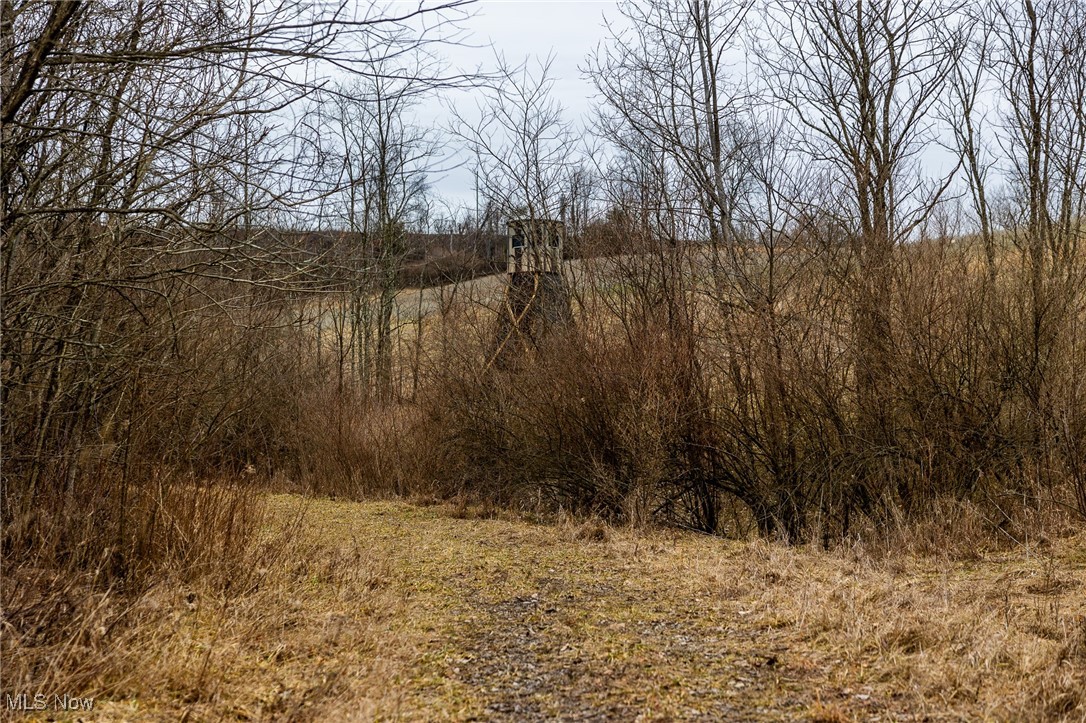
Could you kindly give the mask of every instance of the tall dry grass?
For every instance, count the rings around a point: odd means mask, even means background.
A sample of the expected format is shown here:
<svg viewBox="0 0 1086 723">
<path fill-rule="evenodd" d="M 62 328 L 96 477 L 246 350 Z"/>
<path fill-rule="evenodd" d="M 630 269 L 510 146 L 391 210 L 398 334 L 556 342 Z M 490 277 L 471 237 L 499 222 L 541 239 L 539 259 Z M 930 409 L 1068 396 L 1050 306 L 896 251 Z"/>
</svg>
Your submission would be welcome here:
<svg viewBox="0 0 1086 723">
<path fill-rule="evenodd" d="M 1044 349 L 1037 358 L 1029 302 L 1032 282 L 1023 259 L 1009 250 L 994 281 L 982 268 L 979 248 L 955 238 L 928 239 L 896 249 L 886 377 L 879 401 L 887 429 L 872 438 L 857 380 L 854 299 L 847 247 L 818 228 L 770 251 L 754 247 L 721 258 L 705 247 L 671 246 L 628 256 L 578 261 L 570 279 L 576 319 L 530 348 L 513 365 L 487 365 L 490 337 L 482 328 L 497 316 L 462 314 L 445 318 L 444 343 L 431 350 L 429 383 L 412 412 L 419 420 L 408 448 L 429 456 L 434 477 L 419 483 L 509 503 L 530 500 L 619 520 L 646 520 L 728 534 L 758 533 L 798 541 L 820 537 L 827 544 L 866 529 L 918 523 L 950 503 L 981 509 L 990 540 L 1018 539 L 1050 512 L 1052 518 L 1083 517 L 1083 441 L 1086 437 L 1086 387 L 1078 370 L 1086 359 L 1086 299 L 1080 288 L 1062 287 L 1045 320 Z"/>
<path fill-rule="evenodd" d="M 120 691 L 146 672 L 145 664 L 160 653 L 133 648 L 165 619 L 150 602 L 191 587 L 228 605 L 242 596 L 260 552 L 264 476 L 289 462 L 288 452 L 296 447 L 299 397 L 318 385 L 322 372 L 311 360 L 311 336 L 292 322 L 293 301 L 248 283 L 195 282 L 146 294 L 142 321 L 127 303 L 105 292 L 82 312 L 100 341 L 90 344 L 73 332 L 58 355 L 34 348 L 27 339 L 56 321 L 46 305 L 5 320 L 32 325 L 12 341 L 22 353 L 5 368 L 2 515 L 2 585 L 4 693 L 65 691 L 84 696 Z"/>
</svg>

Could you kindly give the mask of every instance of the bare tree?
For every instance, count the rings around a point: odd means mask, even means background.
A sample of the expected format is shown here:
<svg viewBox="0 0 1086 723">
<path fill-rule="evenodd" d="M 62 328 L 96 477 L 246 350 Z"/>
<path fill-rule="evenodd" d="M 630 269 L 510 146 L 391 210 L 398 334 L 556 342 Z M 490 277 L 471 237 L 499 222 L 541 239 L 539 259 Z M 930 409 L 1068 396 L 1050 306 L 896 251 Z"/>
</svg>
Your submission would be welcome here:
<svg viewBox="0 0 1086 723">
<path fill-rule="evenodd" d="M 997 160 L 994 156 L 993 139 L 989 132 L 988 115 L 985 111 L 986 83 L 990 78 L 989 65 L 992 48 L 991 25 L 984 21 L 983 14 L 970 13 L 966 24 L 965 47 L 960 59 L 953 67 L 943 113 L 953 136 L 954 148 L 961 156 L 967 185 L 976 214 L 990 282 L 994 282 L 997 274 L 997 258 L 990 185 L 992 172 Z"/>
<path fill-rule="evenodd" d="M 1026 329 L 1012 325 L 1008 347 L 1023 352 L 1010 360 L 1027 403 L 1033 444 L 1042 456 L 1035 475 L 1042 480 L 1049 478 L 1053 464 L 1044 458 L 1053 441 L 1062 440 L 1069 460 L 1081 456 L 1081 443 L 1076 440 L 1074 402 L 1080 391 L 1069 387 L 1057 392 L 1056 382 L 1075 342 L 1074 329 L 1083 310 L 1086 266 L 1082 255 L 1086 213 L 1086 111 L 1082 102 L 1086 89 L 1086 6 L 1073 0 L 995 2 L 982 17 L 982 27 L 991 44 L 986 66 L 1002 90 L 997 141 L 1008 180 L 1008 194 L 1001 213 L 978 201 L 976 211 L 984 224 L 1000 227 L 1020 254 L 1026 278 Z M 973 174 L 974 198 L 984 199 L 986 178 Z M 1071 463 L 1079 474 L 1080 506 L 1086 498 L 1081 464 Z"/>
<path fill-rule="evenodd" d="M 598 132 L 616 147 L 642 155 L 649 150 L 675 169 L 681 182 L 674 190 L 688 189 L 672 202 L 688 213 L 693 212 L 704 222 L 709 240 L 715 244 L 731 238 L 735 206 L 746 177 L 741 154 L 752 133 L 744 115 L 743 88 L 728 75 L 727 54 L 737 46 L 738 32 L 751 5 L 748 1 L 711 3 L 706 0 L 651 0 L 647 2 L 623 2 L 618 9 L 624 20 L 621 25 L 610 25 L 607 41 L 590 57 L 586 69 L 604 101 L 598 117 Z"/>
<path fill-rule="evenodd" d="M 893 397 L 889 393 L 894 365 L 891 317 L 894 249 L 924 223 L 954 175 L 931 179 L 919 171 L 919 154 L 935 140 L 934 113 L 962 52 L 954 5 L 917 0 L 892 0 L 885 2 L 822 0 L 810 3 L 781 0 L 766 4 L 766 41 L 759 45 L 759 59 L 767 91 L 788 108 L 809 159 L 828 168 L 841 193 L 841 220 L 851 231 L 850 243 L 857 266 L 852 279 L 855 303 L 854 343 L 860 438 L 876 458 L 888 455 L 894 447 Z"/>
<path fill-rule="evenodd" d="M 563 116 L 563 109 L 551 96 L 550 60 L 541 62 L 534 73 L 526 66 L 511 67 L 504 58 L 498 57 L 498 81 L 489 87 L 487 97 L 477 105 L 475 116 L 453 108 L 454 133 L 464 141 L 475 160 L 481 194 L 492 209 L 507 218 L 521 215 L 535 219 L 558 218 L 576 148 L 570 126 Z"/>
<path fill-rule="evenodd" d="M 417 228 L 426 212 L 426 173 L 434 163 L 438 148 L 432 131 L 414 124 L 410 115 L 426 84 L 421 79 L 435 75 L 419 58 L 412 67 L 395 67 L 376 59 L 373 74 L 341 87 L 322 102 L 322 111 L 315 118 L 322 122 L 313 131 L 335 129 L 323 143 L 321 155 L 332 174 L 336 211 L 349 234 L 350 244 L 358 247 L 348 250 L 348 283 L 351 302 L 350 335 L 357 349 L 356 370 L 368 388 L 372 361 L 373 381 L 379 398 L 389 400 L 392 390 L 394 301 L 401 284 L 401 270 L 407 250 L 407 233 Z"/>
<path fill-rule="evenodd" d="M 92 458 L 108 466 L 130 458 L 124 446 L 149 419 L 140 398 L 149 389 L 167 390 L 169 381 L 207 380 L 192 370 L 232 369 L 235 381 L 248 380 L 267 352 L 249 349 L 247 360 L 187 358 L 187 353 L 228 352 L 229 348 L 186 343 L 190 334 L 208 334 L 209 317 L 218 314 L 222 328 L 266 327 L 271 334 L 282 319 L 266 305 L 276 290 L 313 279 L 313 251 L 301 235 L 276 228 L 284 217 L 306 207 L 322 189 L 307 177 L 288 111 L 322 85 L 321 74 L 337 71 L 363 75 L 373 68 L 378 47 L 390 54 L 447 39 L 444 20 L 460 14 L 461 3 L 387 7 L 283 1 L 267 4 L 214 0 L 192 3 L 5 0 L 1 5 L 3 86 L 0 197 L 2 220 L 4 462 L 6 477 L 23 483 L 5 486 L 4 515 L 33 506 L 44 487 L 71 491 Z M 156 413 L 173 416 L 179 428 L 161 464 L 192 464 L 210 440 L 239 422 L 246 395 L 219 394 L 219 409 L 199 406 L 226 385 L 221 378 L 176 397 Z M 450 78 L 419 78 L 437 85 Z"/>
</svg>

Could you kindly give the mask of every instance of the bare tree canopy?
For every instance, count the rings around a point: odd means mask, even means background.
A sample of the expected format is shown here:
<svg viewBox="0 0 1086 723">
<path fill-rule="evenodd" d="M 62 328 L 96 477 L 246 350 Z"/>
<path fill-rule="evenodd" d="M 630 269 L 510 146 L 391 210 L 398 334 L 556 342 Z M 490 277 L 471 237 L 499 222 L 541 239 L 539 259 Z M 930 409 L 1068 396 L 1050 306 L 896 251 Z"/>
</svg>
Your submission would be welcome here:
<svg viewBox="0 0 1086 723">
<path fill-rule="evenodd" d="M 431 56 L 437 45 L 457 41 L 466 2 L 375 5 L 345 2 L 210 0 L 196 3 L 4 0 L 2 7 L 2 153 L 0 175 L 3 245 L 4 467 L 25 473 L 26 485 L 6 488 L 5 504 L 34 505 L 43 476 L 59 476 L 70 488 L 85 471 L 87 448 L 108 449 L 117 460 L 136 432 L 139 389 L 196 380 L 191 369 L 215 367 L 211 350 L 185 346 L 193 329 L 205 334 L 224 320 L 245 328 L 278 327 L 285 319 L 245 286 L 289 289 L 300 283 L 323 285 L 319 247 L 289 227 L 331 191 L 297 119 L 303 102 L 319 93 L 349 99 L 330 80 L 344 74 L 376 88 L 397 87 L 398 92 L 356 99 L 376 119 L 392 118 L 380 104 L 464 82 L 467 76 L 446 73 Z M 177 417 L 179 437 L 166 453 L 187 464 L 206 439 L 220 433 L 224 410 L 237 402 L 224 397 L 220 411 Z M 382 225 L 396 213 L 387 185 Z M 195 398 L 226 382 L 219 378 L 191 391 Z M 122 419 L 131 431 L 127 441 L 116 438 Z M 402 153 L 389 162 L 414 163 Z M 236 379 L 247 385 L 244 364 Z M 387 178 L 406 176 L 386 169 Z"/>
</svg>

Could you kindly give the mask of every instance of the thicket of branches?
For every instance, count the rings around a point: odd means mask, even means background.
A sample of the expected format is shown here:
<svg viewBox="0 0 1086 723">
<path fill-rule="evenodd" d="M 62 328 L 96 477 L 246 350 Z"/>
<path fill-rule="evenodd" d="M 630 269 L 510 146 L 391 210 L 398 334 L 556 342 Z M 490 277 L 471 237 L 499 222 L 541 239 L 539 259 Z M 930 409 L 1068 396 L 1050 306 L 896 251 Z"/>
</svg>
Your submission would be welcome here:
<svg viewBox="0 0 1086 723">
<path fill-rule="evenodd" d="M 307 124 L 313 103 L 363 109 L 364 118 L 343 118 L 350 141 L 375 142 L 372 122 L 392 117 L 380 104 L 464 81 L 425 61 L 434 45 L 455 40 L 460 3 L 388 6 L 297 1 L 265 3 L 207 0 L 195 3 L 4 0 L 2 10 L 2 161 L 0 167 L 3 249 L 3 542 L 6 562 L 28 559 L 87 567 L 126 577 L 145 566 L 195 559 L 247 528 L 251 509 L 240 486 L 229 487 L 240 502 L 191 509 L 177 500 L 209 496 L 207 480 L 236 480 L 281 467 L 294 468 L 302 401 L 328 383 L 311 332 L 315 314 L 302 296 L 336 287 L 347 274 L 383 280 L 396 247 L 391 212 L 402 171 L 366 170 L 368 252 L 332 253 L 311 220 L 323 201 L 360 185 L 331 171 Z M 388 134 L 404 132 L 393 124 L 380 127 L 385 165 L 411 163 Z M 374 344 L 379 359 L 388 357 L 386 333 Z M 204 523 L 222 513 L 221 529 Z M 335 83 L 375 89 L 369 95 Z M 387 362 L 377 362 L 377 377 L 387 373 Z"/>
<path fill-rule="evenodd" d="M 996 533 L 1016 536 L 1016 509 L 1086 509 L 1086 255 L 1082 252 L 1086 167 L 1086 10 L 1075 0 L 981 3 L 628 0 L 584 69 L 598 90 L 598 109 L 583 142 L 550 94 L 546 62 L 535 71 L 508 65 L 478 85 L 474 112 L 458 105 L 451 129 L 423 127 L 414 111 L 437 90 L 462 83 L 426 53 L 432 42 L 447 41 L 457 4 L 356 14 L 352 4 L 96 2 L 3 2 L 3 158 L 3 511 L 5 560 L 36 559 L 128 572 L 198 548 L 193 539 L 245 529 L 246 504 L 221 505 L 214 521 L 192 512 L 212 481 L 279 480 L 338 495 L 426 489 L 570 507 L 619 519 L 655 520 L 709 531 L 836 539 L 863 525 L 917 517 L 948 500 L 978 505 Z M 509 368 L 489 364 L 501 298 L 470 285 L 404 292 L 411 234 L 495 231 L 512 215 L 565 218 L 578 261 L 566 273 L 575 317 Z M 427 184 L 444 138 L 464 145 L 476 170 L 480 204 L 439 224 Z"/>
<path fill-rule="evenodd" d="M 483 369 L 466 350 L 435 392 L 430 421 L 449 441 L 440 470 L 454 469 L 465 488 L 507 500 L 542 499 L 619 519 L 656 519 L 712 532 L 753 530 L 791 540 L 837 539 L 856 530 L 922 519 L 946 503 L 974 505 L 996 537 L 1024 539 L 1023 514 L 1040 509 L 1086 513 L 1086 390 L 1081 372 L 1086 351 L 1086 258 L 1083 253 L 1086 131 L 1081 92 L 1086 75 L 1086 17 L 1082 3 L 770 2 L 761 4 L 660 0 L 624 3 L 608 39 L 586 64 L 601 99 L 594 131 L 609 150 L 597 166 L 601 216 L 577 240 L 619 256 L 583 261 L 570 271 L 578 318 L 511 373 Z M 547 139 L 524 123 L 512 131 L 527 149 Z M 745 56 L 751 69 L 739 74 L 727 61 Z M 517 103 L 508 92 L 494 102 Z M 538 155 L 553 170 L 556 158 Z"/>
</svg>

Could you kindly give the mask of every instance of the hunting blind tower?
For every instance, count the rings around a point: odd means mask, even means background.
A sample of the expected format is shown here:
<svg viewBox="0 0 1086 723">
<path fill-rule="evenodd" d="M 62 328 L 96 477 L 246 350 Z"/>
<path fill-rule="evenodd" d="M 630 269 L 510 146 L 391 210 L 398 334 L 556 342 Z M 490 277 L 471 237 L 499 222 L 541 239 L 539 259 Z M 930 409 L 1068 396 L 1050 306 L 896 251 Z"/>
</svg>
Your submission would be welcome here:
<svg viewBox="0 0 1086 723">
<path fill-rule="evenodd" d="M 563 251 L 565 239 L 565 227 L 563 222 L 549 219 L 510 219 L 507 228 L 506 251 L 507 283 L 504 307 L 500 314 L 495 359 L 502 363 L 510 361 L 512 355 L 534 346 L 552 326 L 568 323 L 572 315 L 567 291 L 562 273 Z"/>
</svg>

